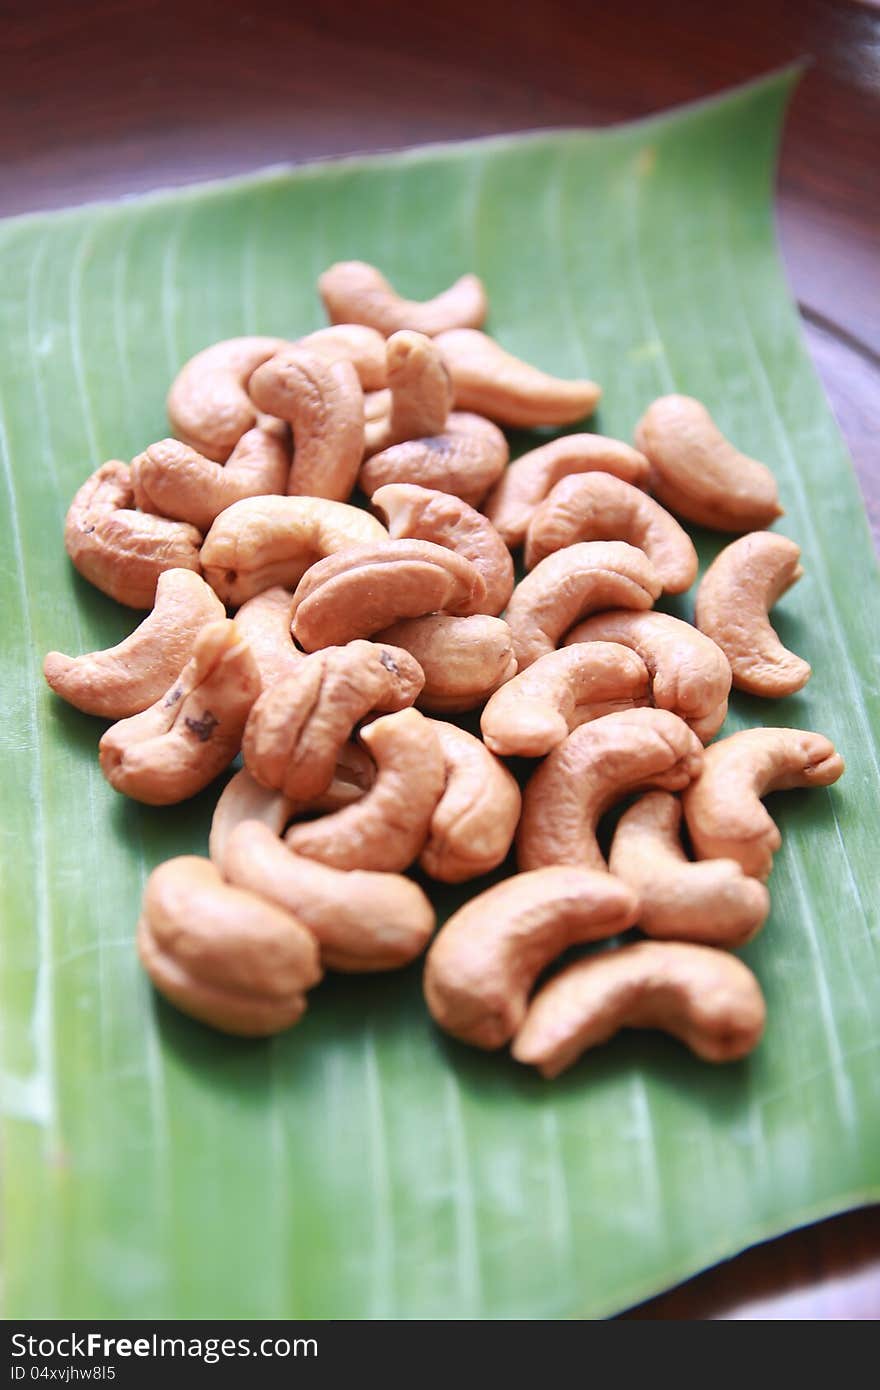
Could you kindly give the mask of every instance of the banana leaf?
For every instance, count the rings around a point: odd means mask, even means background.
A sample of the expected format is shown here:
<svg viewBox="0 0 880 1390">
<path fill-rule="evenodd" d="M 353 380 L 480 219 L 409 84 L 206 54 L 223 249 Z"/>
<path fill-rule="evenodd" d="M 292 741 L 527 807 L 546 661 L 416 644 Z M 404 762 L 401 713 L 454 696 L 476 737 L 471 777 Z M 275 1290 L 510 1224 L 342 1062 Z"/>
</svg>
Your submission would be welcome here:
<svg viewBox="0 0 880 1390">
<path fill-rule="evenodd" d="M 529 1318 L 609 1315 L 754 1242 L 880 1195 L 880 953 L 877 928 L 878 683 L 874 661 L 880 587 L 853 469 L 808 360 L 775 247 L 771 187 L 791 72 L 709 102 L 623 128 L 517 136 L 332 162 L 0 224 L 3 484 L 2 655 L 3 958 L 0 994 L 7 1317 L 144 1317 Z M 322 325 L 314 280 L 327 263 L 350 256 L 377 262 L 407 295 L 428 296 L 470 268 L 488 283 L 492 332 L 511 350 L 561 375 L 592 375 L 606 388 L 593 428 L 627 439 L 647 401 L 673 389 L 699 396 L 738 445 L 774 468 L 787 512 L 778 528 L 802 544 L 805 577 L 777 610 L 781 636 L 814 667 L 806 690 L 778 704 L 736 697 L 727 729 L 764 722 L 818 729 L 833 738 L 849 762 L 837 787 L 775 799 L 785 840 L 772 877 L 773 916 L 744 955 L 761 980 L 770 1013 L 764 1042 L 747 1062 L 712 1069 L 661 1035 L 625 1034 L 550 1085 L 502 1055 L 477 1054 L 437 1034 L 420 999 L 420 966 L 376 978 L 327 977 L 298 1028 L 269 1042 L 226 1039 L 181 1016 L 155 996 L 137 964 L 132 938 L 145 876 L 167 856 L 205 850 L 216 788 L 181 806 L 156 811 L 116 796 L 101 777 L 95 753 L 101 724 L 54 699 L 40 678 L 46 650 L 87 651 L 120 640 L 134 619 L 78 577 L 62 551 L 63 514 L 78 483 L 107 457 L 128 458 L 167 432 L 163 396 L 177 367 L 204 344 L 245 331 L 297 336 Z M 485 885 L 431 890 L 442 914 Z M 722 541 L 700 536 L 704 564 Z M 669 610 L 691 614 L 691 596 Z"/>
</svg>

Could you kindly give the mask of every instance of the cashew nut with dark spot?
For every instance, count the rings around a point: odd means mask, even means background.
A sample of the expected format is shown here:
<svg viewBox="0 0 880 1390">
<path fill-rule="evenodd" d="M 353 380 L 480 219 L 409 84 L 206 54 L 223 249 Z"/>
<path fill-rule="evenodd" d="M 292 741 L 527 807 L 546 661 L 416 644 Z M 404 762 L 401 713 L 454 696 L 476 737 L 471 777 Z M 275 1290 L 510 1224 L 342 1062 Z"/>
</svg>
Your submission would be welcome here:
<svg viewBox="0 0 880 1390">
<path fill-rule="evenodd" d="M 176 439 L 166 439 L 152 445 L 131 463 L 131 477 L 135 502 L 144 511 L 189 523 L 206 532 L 220 512 L 242 498 L 286 492 L 290 463 L 288 447 L 275 429 L 255 428 L 246 432 L 237 443 L 225 465 L 217 464 Z"/>
<path fill-rule="evenodd" d="M 208 459 L 223 463 L 243 435 L 257 424 L 257 413 L 247 391 L 247 384 L 255 369 L 288 344 L 283 338 L 247 336 L 220 341 L 199 352 L 184 365 L 174 380 L 167 398 L 167 410 L 174 434 Z"/>
<path fill-rule="evenodd" d="M 437 336 L 436 342 L 452 379 L 456 408 L 485 415 L 501 424 L 529 428 L 542 425 L 563 425 L 591 415 L 599 400 L 602 388 L 590 380 L 564 380 L 550 375 L 507 352 L 489 336 L 475 329 L 453 329 Z"/>
<path fill-rule="evenodd" d="M 442 713 L 471 710 L 484 701 L 500 686 L 516 674 L 517 666 L 509 627 L 502 619 L 480 614 L 464 617 L 436 613 L 419 618 L 405 619 L 376 634 L 373 640 L 392 643 L 405 649 L 419 662 L 425 677 L 425 684 L 416 703 L 422 709 Z"/>
<path fill-rule="evenodd" d="M 445 291 L 425 302 L 403 299 L 377 268 L 362 261 L 337 262 L 320 276 L 317 286 L 331 323 L 350 322 L 368 325 L 388 336 L 402 329 L 411 329 L 429 336 L 457 327 L 481 327 L 487 312 L 487 301 L 482 282 L 473 274 L 464 275 Z"/>
<path fill-rule="evenodd" d="M 369 419 L 365 424 L 363 454 L 369 456 L 406 441 L 434 435 L 443 430 L 453 403 L 452 387 L 448 372 L 432 339 L 416 332 L 400 331 L 389 338 L 386 347 L 386 373 L 389 393 L 387 412 Z"/>
<path fill-rule="evenodd" d="M 274 586 L 247 600 L 238 610 L 235 617 L 236 625 L 250 649 L 259 671 L 262 689 L 266 690 L 280 680 L 296 671 L 306 656 L 293 643 L 290 628 L 292 617 L 293 593 L 282 586 Z"/>
<path fill-rule="evenodd" d="M 453 494 L 475 507 L 480 505 L 487 492 L 503 473 L 509 457 L 509 448 L 505 436 L 493 423 L 477 415 L 464 412 L 451 412 L 441 433 L 424 438 L 415 439 L 387 448 L 364 461 L 357 481 L 360 487 L 370 498 L 380 486 L 395 483 L 409 483 Z"/>
<path fill-rule="evenodd" d="M 427 874 L 440 881 L 456 883 L 490 872 L 504 860 L 512 845 L 521 809 L 521 794 L 515 779 L 479 739 L 454 725 L 441 721 L 432 721 L 432 728 L 440 742 L 445 764 L 445 787 L 431 818 L 429 839 L 418 860 Z"/>
</svg>

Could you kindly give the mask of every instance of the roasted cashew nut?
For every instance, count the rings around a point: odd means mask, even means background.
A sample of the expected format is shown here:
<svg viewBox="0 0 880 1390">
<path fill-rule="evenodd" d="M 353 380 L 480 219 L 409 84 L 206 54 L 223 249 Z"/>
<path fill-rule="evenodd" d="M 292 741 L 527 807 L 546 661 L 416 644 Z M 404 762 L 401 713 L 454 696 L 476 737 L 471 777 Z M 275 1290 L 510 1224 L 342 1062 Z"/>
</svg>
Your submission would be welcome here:
<svg viewBox="0 0 880 1390">
<path fill-rule="evenodd" d="M 420 618 L 405 619 L 376 634 L 373 640 L 392 643 L 407 651 L 417 660 L 424 673 L 425 683 L 416 705 L 428 711 L 446 713 L 473 709 L 516 673 L 517 666 L 509 627 L 502 619 L 480 614 L 467 617 L 455 617 L 445 614 L 431 614 Z"/>
<path fill-rule="evenodd" d="M 456 495 L 463 501 L 475 507 L 479 506 L 487 492 L 503 473 L 509 457 L 508 441 L 497 426 L 477 415 L 464 412 L 451 412 L 441 433 L 430 437 L 416 439 L 387 448 L 364 461 L 358 479 L 359 486 L 370 498 L 380 486 L 395 483 L 409 483 Z"/>
<path fill-rule="evenodd" d="M 681 801 L 669 793 L 658 791 L 643 796 L 623 814 L 617 825 L 609 856 L 610 871 L 629 885 L 640 897 L 639 927 L 650 937 L 694 941 L 722 947 L 738 947 L 751 939 L 765 922 L 771 904 L 765 885 L 746 875 L 733 859 L 714 859 L 693 863 L 687 859 L 680 841 Z"/>
<path fill-rule="evenodd" d="M 636 445 L 648 458 L 651 466 L 650 489 L 662 504 L 680 516 L 716 531 L 745 531 L 764 528 L 782 514 L 775 477 L 765 465 L 741 453 L 718 429 L 704 405 L 688 396 L 672 395 L 656 399 L 641 418 L 635 433 Z"/>
<path fill-rule="evenodd" d="M 304 658 L 294 673 L 266 689 L 251 709 L 241 746 L 246 767 L 262 786 L 280 789 L 290 800 L 307 800 L 324 792 L 332 780 L 340 749 L 351 736 L 356 724 L 371 712 L 395 712 L 413 704 L 423 685 L 423 674 L 417 662 L 403 649 L 357 639 L 344 646 L 329 647 Z"/>
<path fill-rule="evenodd" d="M 386 347 L 386 373 L 389 393 L 387 413 L 367 421 L 364 430 L 363 453 L 368 456 L 406 441 L 434 435 L 443 430 L 453 403 L 452 385 L 446 367 L 432 339 L 416 332 L 400 331 L 389 338 Z"/>
<path fill-rule="evenodd" d="M 401 874 L 337 869 L 291 852 L 266 825 L 251 821 L 239 825 L 226 842 L 221 870 L 229 882 L 259 894 L 295 915 L 311 932 L 320 946 L 322 965 L 327 969 L 357 973 L 389 970 L 405 966 L 423 952 L 435 930 L 435 913 L 422 888 Z"/>
<path fill-rule="evenodd" d="M 245 602 L 237 611 L 235 619 L 238 630 L 248 645 L 260 673 L 261 685 L 264 691 L 298 669 L 305 656 L 293 643 L 290 628 L 292 617 L 293 593 L 280 585 L 261 592 Z"/>
<path fill-rule="evenodd" d="M 164 439 L 153 445 L 132 461 L 131 474 L 135 503 L 141 510 L 179 521 L 188 522 L 206 532 L 221 511 L 242 498 L 286 492 L 290 463 L 288 447 L 276 431 L 256 427 L 246 432 L 237 443 L 225 465 L 221 466 L 176 439 Z"/>
<path fill-rule="evenodd" d="M 434 720 L 431 726 L 440 742 L 445 764 L 445 787 L 431 818 L 429 839 L 419 858 L 422 868 L 432 877 L 444 882 L 457 883 L 490 872 L 505 859 L 512 845 L 521 809 L 521 794 L 515 779 L 479 739 L 454 725 Z"/>
<path fill-rule="evenodd" d="M 683 794 L 684 811 L 693 848 L 698 859 L 733 858 L 749 876 L 765 881 L 771 872 L 774 852 L 781 846 L 781 833 L 762 803 L 762 798 L 774 791 L 830 785 L 844 772 L 844 762 L 829 739 L 817 733 L 786 728 L 753 728 L 737 733 L 706 748 L 702 771 L 696 783 Z"/>
<path fill-rule="evenodd" d="M 260 692 L 260 676 L 249 650 L 232 621 L 224 619 L 204 626 L 194 642 L 191 657 L 165 696 L 140 713 L 111 726 L 98 743 L 101 769 L 114 789 L 150 805 L 166 805 L 185 800 L 209 784 L 237 755 L 249 710 Z"/>
<path fill-rule="evenodd" d="M 507 548 L 487 518 L 459 498 L 447 493 L 410 484 L 387 484 L 373 492 L 371 504 L 384 518 L 391 538 L 424 540 L 447 547 L 468 558 L 483 578 L 486 588 L 483 610 L 488 615 L 496 615 L 504 609 L 513 591 L 514 571 L 512 558 Z"/>
<path fill-rule="evenodd" d="M 348 360 L 355 369 L 363 392 L 379 392 L 385 387 L 387 374 L 385 338 L 382 334 L 368 327 L 349 322 L 340 322 L 299 339 L 295 346 L 323 356 L 329 361 Z"/>
<path fill-rule="evenodd" d="M 306 1009 L 305 992 L 318 983 L 322 976 L 317 941 L 296 916 L 252 893 L 225 884 L 212 862 L 189 855 L 167 861 L 154 870 L 147 882 L 136 937 L 141 961 L 156 988 L 181 1011 L 221 1031 L 242 1036 L 267 1036 L 294 1025 Z"/>
<path fill-rule="evenodd" d="M 488 1050 L 500 1048 L 513 1037 L 526 1015 L 529 995 L 539 975 L 555 958 L 572 945 L 613 936 L 629 928 L 636 921 L 638 900 L 628 887 L 608 874 L 577 867 L 552 867 L 510 877 L 473 898 L 447 920 L 429 950 L 424 971 L 424 993 L 430 1013 L 442 1030 L 463 1041 Z"/>
<path fill-rule="evenodd" d="M 802 575 L 799 546 L 787 538 L 770 532 L 754 532 L 736 540 L 721 551 L 702 578 L 696 595 L 695 625 L 720 647 L 730 663 L 735 687 L 763 697 L 778 698 L 795 693 L 805 685 L 812 673 L 809 664 L 784 647 L 768 619 L 768 611 Z"/>
<path fill-rule="evenodd" d="M 199 575 L 188 569 L 171 569 L 159 575 L 153 612 L 125 639 L 115 647 L 74 658 L 52 651 L 44 659 L 44 676 L 54 692 L 85 713 L 118 720 L 138 713 L 154 703 L 167 689 L 188 658 L 197 635 L 206 624 L 225 618 L 223 606 Z"/>
<path fill-rule="evenodd" d="M 457 409 L 478 412 L 504 425 L 528 428 L 543 425 L 564 425 L 581 419 L 593 413 L 601 395 L 601 388 L 590 380 L 564 380 L 551 376 L 509 353 L 490 337 L 476 329 L 462 328 L 441 333 L 435 340 L 451 377 Z"/>
<path fill-rule="evenodd" d="M 756 1048 L 764 1029 L 766 1009 L 758 982 L 748 967 L 734 956 L 705 946 L 655 941 L 640 942 L 595 954 L 561 971 L 536 996 L 511 1049 L 519 1062 L 536 1066 L 548 1080 L 560 1074 L 590 1048 L 605 1042 L 623 1028 L 660 1029 L 683 1041 L 702 1060 L 719 1063 L 739 1060 Z"/>
<path fill-rule="evenodd" d="M 576 728 L 607 713 L 648 704 L 651 680 L 643 662 L 634 652 L 616 643 L 596 642 L 571 646 L 545 655 L 501 687 L 490 698 L 481 716 L 481 733 L 488 749 L 501 756 L 543 757 L 558 745 Z"/>
<path fill-rule="evenodd" d="M 257 424 L 257 413 L 247 391 L 247 384 L 255 369 L 288 344 L 283 338 L 248 336 L 228 339 L 215 343 L 197 354 L 186 363 L 175 378 L 167 397 L 167 411 L 174 433 L 184 442 L 209 459 L 219 463 L 227 459 L 242 436 Z"/>
<path fill-rule="evenodd" d="M 410 329 L 431 336 L 452 328 L 482 326 L 488 307 L 483 283 L 473 274 L 464 275 L 445 291 L 426 302 L 403 299 L 377 268 L 361 261 L 337 262 L 320 276 L 317 287 L 331 323 L 348 322 L 367 325 L 388 336 L 402 329 Z"/>
<path fill-rule="evenodd" d="M 524 557 L 526 568 L 531 569 L 548 555 L 580 541 L 601 540 L 623 540 L 646 552 L 666 593 L 681 593 L 689 588 L 697 577 L 698 557 L 692 541 L 675 519 L 643 491 L 611 474 L 593 472 L 565 477 L 557 483 L 536 510 L 529 524 Z"/>
<path fill-rule="evenodd" d="M 520 671 L 555 649 L 565 632 L 580 618 L 593 611 L 616 608 L 649 609 L 661 591 L 661 584 L 652 565 L 643 552 L 623 542 L 581 542 L 548 556 L 516 586 L 505 616 L 513 636 L 514 649 Z"/>
<path fill-rule="evenodd" d="M 294 597 L 293 634 L 307 651 L 343 644 L 357 637 L 367 637 L 402 619 L 442 611 L 462 616 L 477 612 L 484 602 L 485 586 L 482 578 L 469 560 L 454 552 L 428 542 L 407 540 L 355 547 L 327 558 L 312 566 L 298 584 Z"/>
<path fill-rule="evenodd" d="M 528 870 L 554 864 L 568 864 L 607 870 L 595 833 L 602 814 L 629 793 L 649 786 L 674 791 L 684 789 L 700 772 L 704 752 L 696 736 L 679 717 L 660 709 L 639 708 L 606 715 L 576 729 L 536 768 L 525 789 L 517 843 L 519 869 Z"/>
<path fill-rule="evenodd" d="M 204 575 L 222 601 L 234 607 L 273 586 L 294 587 L 309 568 L 324 557 L 353 546 L 364 547 L 388 537 L 378 520 L 360 508 L 326 499 L 307 497 L 261 497 L 236 503 L 219 515 L 202 544 L 201 559 Z"/>
<path fill-rule="evenodd" d="M 138 609 L 153 608 L 157 583 L 161 573 L 173 568 L 184 568 L 199 574 L 201 533 L 193 526 L 132 509 L 134 496 L 128 464 L 114 460 L 103 464 L 78 490 L 67 512 L 64 534 L 65 548 L 76 569 L 97 588 L 124 605 Z"/>
</svg>

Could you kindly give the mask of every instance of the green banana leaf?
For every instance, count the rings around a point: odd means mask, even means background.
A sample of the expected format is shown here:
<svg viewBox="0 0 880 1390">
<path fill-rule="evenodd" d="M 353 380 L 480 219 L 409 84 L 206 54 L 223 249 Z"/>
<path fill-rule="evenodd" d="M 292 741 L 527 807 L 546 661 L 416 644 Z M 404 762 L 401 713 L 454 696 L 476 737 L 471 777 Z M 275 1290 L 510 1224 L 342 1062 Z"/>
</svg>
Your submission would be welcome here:
<svg viewBox="0 0 880 1390">
<path fill-rule="evenodd" d="M 608 1315 L 758 1240 L 880 1195 L 880 958 L 877 929 L 878 682 L 871 652 L 880 624 L 876 566 L 852 469 L 807 357 L 774 245 L 771 181 L 791 75 L 786 72 L 712 102 L 611 131 L 528 135 L 334 162 L 0 224 L 3 501 L 2 591 L 3 956 L 0 986 L 8 1317 L 555 1317 Z M 561 375 L 593 375 L 606 389 L 594 428 L 624 438 L 654 396 L 679 389 L 704 399 L 727 435 L 776 471 L 787 513 L 778 528 L 803 545 L 805 577 L 778 610 L 782 637 L 814 666 L 805 691 L 778 704 L 737 697 L 727 729 L 763 722 L 818 729 L 835 739 L 849 766 L 836 788 L 776 798 L 784 839 L 772 879 L 773 917 L 744 955 L 761 979 L 770 1015 L 764 1042 L 746 1063 L 712 1069 L 661 1035 L 626 1034 L 549 1085 L 502 1055 L 477 1054 L 438 1035 L 420 999 L 420 967 L 374 978 L 329 977 L 313 995 L 302 1026 L 272 1041 L 232 1041 L 189 1021 L 154 996 L 134 957 L 133 935 L 144 878 L 159 861 L 182 852 L 204 853 L 216 788 L 177 808 L 154 810 L 116 796 L 101 777 L 95 751 L 102 725 L 57 701 L 41 681 L 41 658 L 50 647 L 81 652 L 118 641 L 134 618 L 78 578 L 62 551 L 63 516 L 76 486 L 105 458 L 128 458 L 167 431 L 163 395 L 178 365 L 208 342 L 243 332 L 302 334 L 323 323 L 314 280 L 327 263 L 354 256 L 378 263 L 411 296 L 431 295 L 466 269 L 484 276 L 491 298 L 491 331 L 510 349 Z M 443 912 L 485 885 L 432 891 Z M 704 563 L 722 541 L 701 537 Z"/>
</svg>

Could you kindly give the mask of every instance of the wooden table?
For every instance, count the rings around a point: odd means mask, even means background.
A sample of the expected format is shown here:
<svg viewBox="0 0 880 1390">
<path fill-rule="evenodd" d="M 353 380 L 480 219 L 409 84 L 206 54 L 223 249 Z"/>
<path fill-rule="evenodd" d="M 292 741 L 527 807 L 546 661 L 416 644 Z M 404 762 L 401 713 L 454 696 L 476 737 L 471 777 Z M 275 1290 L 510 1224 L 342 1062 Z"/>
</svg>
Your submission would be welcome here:
<svg viewBox="0 0 880 1390">
<path fill-rule="evenodd" d="M 604 0 L 450 0 L 420 7 L 403 0 L 360 6 L 328 0 L 307 8 L 289 0 L 264 0 L 250 10 L 215 0 L 41 0 L 1 0 L 7 54 L 0 89 L 0 214 L 45 208 L 225 175 L 278 162 L 540 127 L 607 124 L 707 95 L 807 54 L 815 59 L 794 100 L 783 149 L 779 198 L 783 250 L 813 355 L 856 462 L 876 536 L 880 537 L 880 468 L 877 461 L 880 384 L 880 5 L 874 0 L 740 0 L 736 6 L 708 6 L 704 0 L 625 0 L 613 5 Z M 837 1218 L 748 1252 L 629 1314 L 641 1318 L 870 1318 L 880 1316 L 880 1209 Z"/>
</svg>

